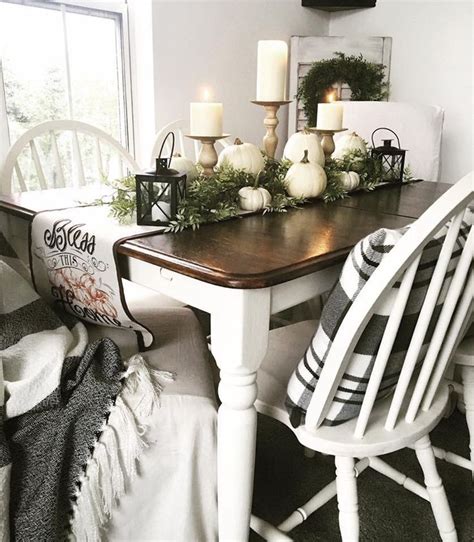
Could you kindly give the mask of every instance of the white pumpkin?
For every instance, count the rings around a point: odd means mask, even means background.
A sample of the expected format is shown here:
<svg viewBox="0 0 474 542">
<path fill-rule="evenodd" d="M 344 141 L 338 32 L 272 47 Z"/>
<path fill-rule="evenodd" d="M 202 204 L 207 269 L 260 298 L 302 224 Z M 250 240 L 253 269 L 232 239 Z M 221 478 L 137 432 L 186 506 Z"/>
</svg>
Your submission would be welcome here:
<svg viewBox="0 0 474 542">
<path fill-rule="evenodd" d="M 300 162 L 294 163 L 289 169 L 285 177 L 286 188 L 289 195 L 295 197 L 299 197 L 310 198 L 319 196 L 323 193 L 327 185 L 327 177 L 323 168 L 319 164 L 311 163 L 308 159 L 308 151 L 305 149 L 303 158 Z"/>
<path fill-rule="evenodd" d="M 284 157 L 294 163 L 299 162 L 304 153 L 305 150 L 308 150 L 308 158 L 311 163 L 315 163 L 323 167 L 325 163 L 325 156 L 319 139 L 317 135 L 310 132 L 305 128 L 305 129 L 290 136 L 285 146 L 283 154 Z"/>
<path fill-rule="evenodd" d="M 244 210 L 253 211 L 257 211 L 269 206 L 272 200 L 271 194 L 264 188 L 259 186 L 260 172 L 256 178 L 254 186 L 249 186 L 241 188 L 238 193 L 240 208 Z"/>
<path fill-rule="evenodd" d="M 341 172 L 339 175 L 339 180 L 342 186 L 345 190 L 350 191 L 355 190 L 359 186 L 360 182 L 360 177 L 358 173 L 353 171 L 349 171 L 347 172 Z"/>
<path fill-rule="evenodd" d="M 335 150 L 330 158 L 335 159 L 343 159 L 347 153 L 357 150 L 362 152 L 364 156 L 367 155 L 367 145 L 364 139 L 358 135 L 355 131 L 351 132 L 352 133 L 342 135 L 335 143 Z"/>
<path fill-rule="evenodd" d="M 265 165 L 263 155 L 258 147 L 250 143 L 243 143 L 238 137 L 233 144 L 227 147 L 220 153 L 218 161 L 218 167 L 229 165 L 236 169 L 242 170 L 256 175 L 263 169 Z"/>
<path fill-rule="evenodd" d="M 178 153 L 176 153 L 172 156 L 170 164 L 170 168 L 186 174 L 187 178 L 185 179 L 187 184 L 191 182 L 198 177 L 198 170 L 195 164 L 190 159 L 183 157 Z"/>
</svg>

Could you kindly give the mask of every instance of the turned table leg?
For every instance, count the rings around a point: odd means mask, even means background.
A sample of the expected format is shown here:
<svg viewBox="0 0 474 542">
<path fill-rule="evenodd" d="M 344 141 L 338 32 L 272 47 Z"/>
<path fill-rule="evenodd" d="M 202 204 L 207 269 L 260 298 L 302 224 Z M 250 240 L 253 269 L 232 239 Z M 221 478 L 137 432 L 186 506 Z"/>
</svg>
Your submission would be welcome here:
<svg viewBox="0 0 474 542">
<path fill-rule="evenodd" d="M 227 290 L 225 303 L 219 304 L 226 309 L 219 310 L 211 315 L 212 351 L 220 369 L 221 381 L 219 387 L 219 396 L 222 403 L 218 415 L 218 507 L 219 541 L 242 541 L 248 539 L 252 501 L 255 455 L 257 414 L 254 405 L 257 394 L 256 373 L 265 355 L 267 348 L 270 311 L 270 292 L 266 290 Z"/>
</svg>

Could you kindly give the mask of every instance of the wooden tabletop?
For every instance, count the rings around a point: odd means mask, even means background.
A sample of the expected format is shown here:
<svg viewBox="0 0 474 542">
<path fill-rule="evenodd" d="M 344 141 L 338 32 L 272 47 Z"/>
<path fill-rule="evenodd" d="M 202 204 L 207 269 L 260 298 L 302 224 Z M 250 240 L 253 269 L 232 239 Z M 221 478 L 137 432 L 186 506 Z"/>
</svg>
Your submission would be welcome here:
<svg viewBox="0 0 474 542">
<path fill-rule="evenodd" d="M 391 214 L 413 218 L 417 218 L 435 201 L 453 185 L 445 183 L 423 182 L 410 183 L 399 187 L 387 186 L 382 187 L 373 193 L 377 195 L 373 197 L 365 192 L 357 192 L 351 195 L 351 197 L 336 201 L 335 205 Z"/>
<path fill-rule="evenodd" d="M 233 288 L 260 288 L 275 285 L 319 270 L 343 261 L 352 247 L 364 236 L 381 227 L 392 228 L 403 227 L 418 217 L 452 185 L 441 183 L 421 182 L 405 186 L 384 188 L 370 193 L 358 193 L 347 199 L 331 204 L 317 202 L 283 214 L 256 215 L 203 226 L 197 231 L 188 230 L 178 234 L 159 234 L 127 241 L 117 249 L 121 255 L 140 259 L 210 283 Z M 28 193 L 0 197 L 0 209 L 28 219 L 39 211 L 54 208 L 65 208 L 78 201 L 78 194 L 66 188 L 35 193 Z"/>
</svg>

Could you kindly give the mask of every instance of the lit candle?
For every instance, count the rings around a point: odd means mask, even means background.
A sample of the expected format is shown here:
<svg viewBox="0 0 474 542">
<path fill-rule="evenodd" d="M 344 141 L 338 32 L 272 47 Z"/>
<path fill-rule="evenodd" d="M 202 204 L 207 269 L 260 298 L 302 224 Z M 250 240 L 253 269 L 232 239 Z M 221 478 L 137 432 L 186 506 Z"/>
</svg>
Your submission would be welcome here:
<svg viewBox="0 0 474 542">
<path fill-rule="evenodd" d="M 195 102 L 190 104 L 190 135 L 201 136 L 221 136 L 223 132 L 223 103 L 209 102 L 210 94 L 207 89 L 204 93 L 204 101 L 200 102 Z"/>
<path fill-rule="evenodd" d="M 286 42 L 274 40 L 264 40 L 258 42 L 258 55 L 257 78 L 256 100 L 261 101 L 282 101 L 286 100 L 287 71 L 288 59 L 288 47 Z"/>
<path fill-rule="evenodd" d="M 317 122 L 317 128 L 321 130 L 338 130 L 342 129 L 343 119 L 343 103 L 334 101 L 334 93 L 328 96 L 328 103 L 318 103 Z"/>
</svg>

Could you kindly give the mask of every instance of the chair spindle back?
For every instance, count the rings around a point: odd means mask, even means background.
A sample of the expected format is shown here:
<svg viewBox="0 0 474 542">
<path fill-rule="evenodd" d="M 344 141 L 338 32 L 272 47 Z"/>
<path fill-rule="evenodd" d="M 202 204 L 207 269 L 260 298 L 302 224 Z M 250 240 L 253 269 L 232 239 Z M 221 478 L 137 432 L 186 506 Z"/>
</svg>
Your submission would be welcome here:
<svg viewBox="0 0 474 542">
<path fill-rule="evenodd" d="M 57 120 L 42 123 L 27 131 L 13 145 L 6 156 L 0 176 L 0 193 L 8 194 L 17 191 L 25 191 L 36 189 L 60 188 L 68 186 L 82 187 L 91 182 L 100 183 L 106 178 L 111 180 L 122 177 L 128 172 L 133 173 L 140 170 L 136 161 L 120 143 L 103 131 L 89 124 L 72 120 Z M 41 149 L 42 145 L 47 148 L 48 160 Z"/>
<path fill-rule="evenodd" d="M 470 173 L 451 188 L 416 221 L 395 245 L 371 276 L 346 314 L 335 337 L 316 386 L 306 416 L 306 426 L 309 430 L 319 427 L 325 419 L 348 364 L 360 338 L 375 311 L 395 283 L 399 280 L 399 287 L 378 349 L 354 432 L 359 439 L 364 436 L 382 380 L 413 286 L 424 248 L 449 223 L 448 229 L 433 272 L 406 352 L 385 423 L 385 429 L 390 432 L 402 417 L 408 424 L 415 420 L 420 408 L 427 410 L 431 405 L 457 343 L 470 318 L 473 306 L 474 280 L 472 266 L 474 250 L 474 229 L 471 224 L 463 250 L 458 254 L 458 236 L 466 209 L 474 198 L 474 174 Z M 435 311 L 436 305 L 445 284 L 449 264 L 454 251 L 459 259 L 446 291 L 443 305 L 438 316 Z M 419 362 L 427 333 L 434 328 L 424 359 Z"/>
</svg>

